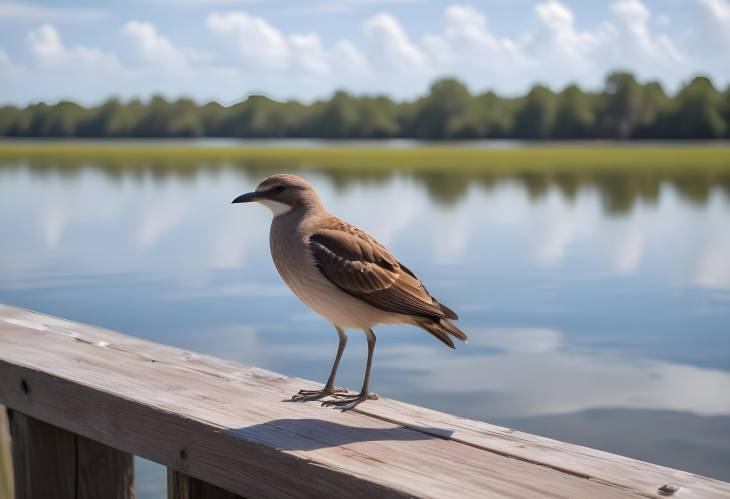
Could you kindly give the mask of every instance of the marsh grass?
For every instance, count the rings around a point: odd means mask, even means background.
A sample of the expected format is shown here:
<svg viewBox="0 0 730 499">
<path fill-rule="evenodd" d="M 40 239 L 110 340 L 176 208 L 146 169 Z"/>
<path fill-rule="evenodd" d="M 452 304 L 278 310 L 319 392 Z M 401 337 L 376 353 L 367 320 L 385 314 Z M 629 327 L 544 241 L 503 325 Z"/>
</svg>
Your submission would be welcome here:
<svg viewBox="0 0 730 499">
<path fill-rule="evenodd" d="M 639 201 L 655 203 L 663 186 L 672 186 L 687 201 L 703 205 L 718 188 L 730 199 L 730 147 L 673 145 L 659 146 L 650 145 L 570 144 L 549 144 L 509 149 L 480 149 L 456 146 L 432 145 L 401 149 L 378 147 L 324 145 L 320 147 L 198 147 L 183 143 L 89 142 L 34 141 L 0 143 L 0 168 L 26 168 L 34 175 L 52 174 L 72 177 L 87 169 L 98 170 L 111 179 L 152 177 L 161 179 L 171 177 L 193 180 L 196 176 L 229 169 L 239 172 L 247 183 L 254 183 L 275 172 L 289 171 L 300 172 L 316 171 L 328 177 L 338 190 L 360 182 L 385 183 L 397 175 L 403 175 L 425 186 L 430 196 L 439 203 L 452 204 L 463 198 L 471 187 L 491 189 L 500 182 L 511 181 L 523 185 L 531 199 L 538 199 L 555 187 L 567 199 L 573 199 L 582 188 L 594 188 L 600 193 L 605 210 L 612 214 L 626 213 Z"/>
<path fill-rule="evenodd" d="M 451 169 L 468 170 L 518 171 L 594 169 L 609 170 L 632 169 L 730 169 L 730 147 L 669 146 L 551 145 L 523 147 L 512 149 L 495 149 L 437 146 L 406 148 L 324 146 L 320 147 L 199 147 L 175 144 L 110 144 L 46 142 L 0 144 L 0 160 L 24 159 L 40 161 L 52 160 L 58 165 L 78 163 L 83 161 L 121 163 L 129 167 L 152 162 L 175 163 L 180 168 L 199 166 L 201 162 L 219 162 L 244 163 L 251 166 L 260 165 L 362 170 L 397 169 L 443 171 Z"/>
</svg>

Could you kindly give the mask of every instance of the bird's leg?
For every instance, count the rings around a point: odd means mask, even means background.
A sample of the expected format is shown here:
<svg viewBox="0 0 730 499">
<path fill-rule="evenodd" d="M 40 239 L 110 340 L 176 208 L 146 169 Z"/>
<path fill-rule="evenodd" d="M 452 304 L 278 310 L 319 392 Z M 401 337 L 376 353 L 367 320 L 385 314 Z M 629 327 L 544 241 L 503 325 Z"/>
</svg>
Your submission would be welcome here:
<svg viewBox="0 0 730 499">
<path fill-rule="evenodd" d="M 329 400 L 322 403 L 323 406 L 336 406 L 344 411 L 352 409 L 361 403 L 367 400 L 376 400 L 378 395 L 369 393 L 369 382 L 373 356 L 376 341 L 376 337 L 371 329 L 365 331 L 367 336 L 368 348 L 368 352 L 367 363 L 363 385 L 359 394 L 335 393 L 331 395 L 340 400 Z"/>
<path fill-rule="evenodd" d="M 343 329 L 338 326 L 335 326 L 338 334 L 339 340 L 338 348 L 336 356 L 330 375 L 326 384 L 321 390 L 300 390 L 296 395 L 292 396 L 292 401 L 298 401 L 317 400 L 327 396 L 346 391 L 346 390 L 335 388 L 334 385 L 336 375 L 340 362 L 343 353 L 347 342 L 347 337 Z"/>
</svg>

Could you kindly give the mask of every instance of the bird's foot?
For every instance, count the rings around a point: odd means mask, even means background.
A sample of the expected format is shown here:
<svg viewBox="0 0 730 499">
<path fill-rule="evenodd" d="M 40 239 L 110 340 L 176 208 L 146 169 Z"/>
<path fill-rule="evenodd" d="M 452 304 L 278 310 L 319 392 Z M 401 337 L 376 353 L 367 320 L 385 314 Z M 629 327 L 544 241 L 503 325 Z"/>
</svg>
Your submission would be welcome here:
<svg viewBox="0 0 730 499">
<path fill-rule="evenodd" d="M 318 400 L 328 396 L 335 396 L 341 393 L 345 393 L 347 390 L 341 388 L 331 387 L 326 386 L 320 390 L 306 390 L 302 389 L 296 394 L 292 396 L 291 401 L 307 401 Z"/>
<path fill-rule="evenodd" d="M 367 400 L 377 400 L 378 398 L 377 394 L 367 392 L 363 393 L 362 392 L 357 394 L 341 393 L 336 393 L 331 395 L 337 400 L 328 400 L 322 402 L 322 406 L 336 407 L 341 409 L 342 411 L 346 411 L 352 409 L 361 403 Z"/>
</svg>

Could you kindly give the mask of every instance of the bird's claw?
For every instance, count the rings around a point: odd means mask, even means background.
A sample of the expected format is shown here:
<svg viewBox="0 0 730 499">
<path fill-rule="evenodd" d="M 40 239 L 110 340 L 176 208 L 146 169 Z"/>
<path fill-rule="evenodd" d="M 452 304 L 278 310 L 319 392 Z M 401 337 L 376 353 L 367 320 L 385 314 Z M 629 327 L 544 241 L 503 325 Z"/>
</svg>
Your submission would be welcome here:
<svg viewBox="0 0 730 499">
<path fill-rule="evenodd" d="M 336 407 L 340 409 L 344 412 L 352 409 L 361 403 L 367 400 L 377 400 L 378 396 L 373 393 L 361 393 L 355 394 L 339 393 L 331 395 L 337 400 L 331 400 L 323 401 L 320 405 L 327 407 Z"/>
<path fill-rule="evenodd" d="M 325 397 L 330 396 L 334 396 L 341 393 L 346 392 L 346 390 L 341 388 L 331 387 L 326 386 L 320 390 L 308 390 L 302 389 L 296 394 L 292 396 L 291 401 L 307 401 L 318 400 Z"/>
</svg>

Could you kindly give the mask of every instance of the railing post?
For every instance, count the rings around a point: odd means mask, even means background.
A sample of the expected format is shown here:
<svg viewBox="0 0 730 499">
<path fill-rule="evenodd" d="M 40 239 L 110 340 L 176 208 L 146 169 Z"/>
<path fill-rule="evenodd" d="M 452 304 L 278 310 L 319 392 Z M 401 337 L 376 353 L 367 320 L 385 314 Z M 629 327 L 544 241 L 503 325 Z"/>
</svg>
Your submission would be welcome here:
<svg viewBox="0 0 730 499">
<path fill-rule="evenodd" d="M 0 405 L 0 498 L 14 498 L 13 478 L 10 437 L 10 433 L 8 424 L 7 411 L 3 405 Z"/>
<path fill-rule="evenodd" d="M 226 490 L 203 481 L 196 479 L 178 471 L 168 468 L 167 473 L 167 495 L 168 499 L 243 499 L 242 497 Z"/>
<path fill-rule="evenodd" d="M 14 411 L 9 412 L 16 499 L 42 499 L 51 497 L 61 499 L 93 499 L 98 498 L 121 499 L 135 499 L 133 459 L 131 455 Z"/>
</svg>

